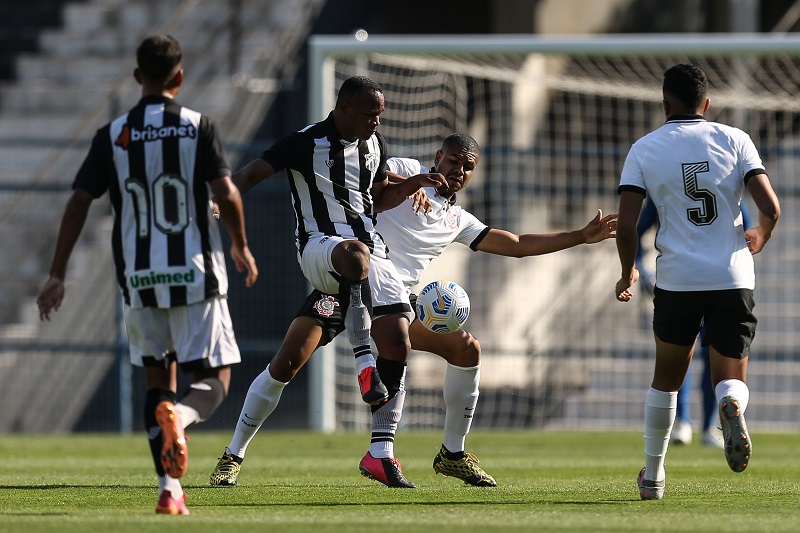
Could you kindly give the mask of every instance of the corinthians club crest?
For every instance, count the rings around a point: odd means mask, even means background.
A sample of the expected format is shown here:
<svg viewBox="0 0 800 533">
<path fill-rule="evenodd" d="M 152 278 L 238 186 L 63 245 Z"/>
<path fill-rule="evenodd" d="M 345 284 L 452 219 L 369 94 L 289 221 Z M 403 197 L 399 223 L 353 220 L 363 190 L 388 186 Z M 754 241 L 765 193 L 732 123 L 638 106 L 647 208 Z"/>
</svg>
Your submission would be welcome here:
<svg viewBox="0 0 800 533">
<path fill-rule="evenodd" d="M 321 299 L 314 303 L 313 309 L 321 316 L 326 317 L 330 317 L 334 312 L 336 307 L 339 307 L 339 302 L 332 296 L 328 295 L 324 295 Z"/>
</svg>

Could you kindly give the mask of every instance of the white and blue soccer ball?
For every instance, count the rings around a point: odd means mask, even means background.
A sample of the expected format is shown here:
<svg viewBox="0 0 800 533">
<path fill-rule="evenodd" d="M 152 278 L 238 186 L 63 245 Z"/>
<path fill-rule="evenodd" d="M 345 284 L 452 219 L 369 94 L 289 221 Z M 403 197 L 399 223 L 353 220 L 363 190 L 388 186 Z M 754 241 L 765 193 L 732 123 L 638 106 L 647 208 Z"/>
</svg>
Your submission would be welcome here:
<svg viewBox="0 0 800 533">
<path fill-rule="evenodd" d="M 470 311 L 470 301 L 467 293 L 459 284 L 449 281 L 440 280 L 428 284 L 419 292 L 416 302 L 416 312 L 418 320 L 428 329 L 436 333 L 444 334 L 454 332 L 460 329 L 468 319 Z"/>
</svg>

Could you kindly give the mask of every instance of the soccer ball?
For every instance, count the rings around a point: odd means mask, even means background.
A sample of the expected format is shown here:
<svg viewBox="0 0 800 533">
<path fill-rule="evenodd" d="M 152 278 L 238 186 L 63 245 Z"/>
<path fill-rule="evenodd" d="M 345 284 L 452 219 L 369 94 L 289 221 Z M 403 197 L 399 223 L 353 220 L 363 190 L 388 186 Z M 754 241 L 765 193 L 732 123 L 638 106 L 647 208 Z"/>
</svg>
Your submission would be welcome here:
<svg viewBox="0 0 800 533">
<path fill-rule="evenodd" d="M 416 302 L 416 311 L 417 317 L 426 328 L 436 333 L 446 334 L 459 330 L 467 320 L 470 310 L 470 302 L 467 292 L 459 285 L 453 282 L 440 280 L 426 285 L 419 293 Z"/>
</svg>

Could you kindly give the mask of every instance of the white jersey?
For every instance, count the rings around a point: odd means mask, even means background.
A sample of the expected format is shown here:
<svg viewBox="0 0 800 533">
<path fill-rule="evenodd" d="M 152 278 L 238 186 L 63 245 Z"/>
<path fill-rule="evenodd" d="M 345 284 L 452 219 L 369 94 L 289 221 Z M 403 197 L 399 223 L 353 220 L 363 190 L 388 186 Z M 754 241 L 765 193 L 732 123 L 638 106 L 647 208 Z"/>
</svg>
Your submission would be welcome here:
<svg viewBox="0 0 800 533">
<path fill-rule="evenodd" d="M 750 137 L 743 131 L 726 125 L 707 121 L 699 115 L 672 117 L 663 126 L 638 140 L 632 147 L 626 159 L 620 182 L 620 190 L 636 190 L 646 192 L 657 207 L 659 224 L 655 244 L 658 254 L 656 266 L 657 286 L 665 290 L 678 291 L 717 290 L 742 288 L 754 289 L 755 281 L 753 258 L 746 245 L 740 204 L 746 179 L 753 175 L 764 173 L 762 161 Z"/>
<path fill-rule="evenodd" d="M 418 283 L 426 267 L 436 258 L 453 242 L 459 242 L 475 250 L 478 244 L 488 231 L 488 227 L 467 211 L 445 199 L 437 197 L 435 188 L 424 188 L 432 204 L 432 211 L 426 214 L 417 214 L 411 209 L 412 200 L 407 200 L 395 208 L 378 214 L 376 230 L 383 238 L 389 250 L 389 257 L 399 273 L 402 281 L 409 290 Z M 417 160 L 404 158 L 389 158 L 387 162 L 387 170 L 407 178 L 418 174 L 429 173 L 428 169 Z"/>
</svg>

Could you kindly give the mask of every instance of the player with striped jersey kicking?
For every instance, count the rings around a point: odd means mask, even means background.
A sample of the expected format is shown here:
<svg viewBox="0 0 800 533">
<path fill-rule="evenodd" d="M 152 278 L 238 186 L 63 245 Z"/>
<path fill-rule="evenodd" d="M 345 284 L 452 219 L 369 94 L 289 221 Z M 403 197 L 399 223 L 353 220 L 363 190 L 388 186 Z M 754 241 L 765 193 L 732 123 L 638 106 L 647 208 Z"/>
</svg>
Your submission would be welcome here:
<svg viewBox="0 0 800 533">
<path fill-rule="evenodd" d="M 629 151 L 621 174 L 617 244 L 622 274 L 615 287 L 616 298 L 623 303 L 632 300 L 631 286 L 640 278 L 635 263 L 638 241 L 636 227 L 645 196 L 649 196 L 657 210 L 659 223 L 655 243 L 659 253 L 656 268 L 653 327 L 656 346 L 656 359 L 652 382 L 646 396 L 644 415 L 645 466 L 636 479 L 642 500 L 662 500 L 665 488 L 665 459 L 676 414 L 677 395 L 689 367 L 699 331 L 705 326 L 704 344 L 710 345 L 710 365 L 723 433 L 725 457 L 731 470 L 741 472 L 750 464 L 752 447 L 744 416 L 750 397 L 745 375 L 757 321 L 753 313 L 755 276 L 753 256 L 761 251 L 770 238 L 780 216 L 780 206 L 754 143 L 744 131 L 705 119 L 709 106 L 708 81 L 704 72 L 696 65 L 678 64 L 665 71 L 662 89 L 666 124 L 638 140 Z M 758 225 L 744 230 L 740 206 L 746 186 L 758 209 Z"/>
<path fill-rule="evenodd" d="M 73 190 L 62 219 L 49 277 L 37 299 L 41 320 L 49 320 L 64 298 L 68 260 L 82 230 L 92 201 L 108 192 L 113 212 L 112 246 L 118 283 L 124 302 L 124 314 L 132 365 L 143 366 L 147 389 L 143 417 L 160 486 L 156 513 L 189 515 L 180 479 L 187 472 L 188 456 L 184 428 L 209 418 L 228 394 L 232 365 L 241 361 L 226 300 L 228 281 L 218 224 L 211 214 L 211 196 L 213 192 L 232 240 L 230 254 L 239 272 L 246 270 L 246 286 L 251 287 L 258 277 L 257 267 L 247 243 L 241 197 L 230 176 L 231 171 L 214 124 L 207 117 L 174 101 L 184 80 L 181 46 L 170 36 L 158 35 L 146 38 L 137 49 L 137 67 L 133 74 L 142 87 L 142 97 L 136 106 L 97 131 L 86 159 L 74 179 Z M 192 374 L 192 385 L 178 403 L 176 394 L 177 366 Z"/>
<path fill-rule="evenodd" d="M 584 229 L 561 233 L 517 235 L 487 226 L 456 204 L 456 193 L 467 186 L 478 164 L 480 154 L 477 142 L 468 134 L 453 134 L 445 139 L 434 160 L 434 171 L 446 178 L 439 187 L 424 188 L 426 204 L 417 197 L 410 198 L 398 207 L 378 214 L 377 228 L 392 251 L 392 259 L 404 288 L 411 300 L 416 299 L 411 291 L 419 282 L 426 267 L 452 243 L 458 242 L 474 250 L 510 257 L 525 257 L 553 252 L 586 243 L 594 243 L 614 236 L 617 215 L 597 215 Z M 309 296 L 289 329 L 279 350 L 266 369 L 251 384 L 232 439 L 211 476 L 211 484 L 219 486 L 235 485 L 248 444 L 277 405 L 283 389 L 318 347 L 326 344 L 342 331 L 345 293 L 341 297 L 314 291 Z M 479 395 L 480 365 L 480 343 L 464 329 L 448 334 L 432 333 L 415 320 L 409 328 L 411 348 L 438 354 L 448 362 L 443 389 L 446 412 L 442 447 L 432 463 L 435 472 L 462 480 L 470 486 L 495 487 L 497 482 L 479 466 L 476 456 L 465 451 L 465 440 L 471 426 Z M 373 408 L 371 443 L 359 466 L 362 475 L 393 488 L 411 488 L 415 485 L 406 479 L 394 455 L 394 438 L 402 407 L 400 403 L 390 418 L 384 410 Z M 400 182 L 430 172 L 418 160 L 391 158 L 388 163 L 393 179 Z M 405 396 L 404 383 L 400 380 L 397 395 Z"/>
<path fill-rule="evenodd" d="M 386 246 L 374 229 L 373 216 L 375 212 L 394 207 L 421 187 L 440 184 L 441 176 L 433 174 L 421 175 L 403 184 L 389 184 L 386 174 L 386 143 L 377 130 L 384 107 L 384 97 L 381 87 L 369 78 L 357 76 L 347 79 L 339 89 L 335 108 L 326 119 L 282 138 L 256 159 L 234 174 L 233 180 L 243 193 L 282 170 L 287 174 L 297 223 L 296 238 L 298 258 L 303 274 L 316 289 L 330 294 L 347 293 L 349 298 L 346 327 L 355 358 L 358 380 L 363 400 L 370 405 L 381 405 L 391 398 L 383 374 L 378 372 L 370 344 L 370 335 L 374 338 L 384 367 L 390 368 L 391 380 L 395 384 L 403 375 L 408 353 L 408 326 L 413 317 L 408 299 L 389 260 Z"/>
</svg>

